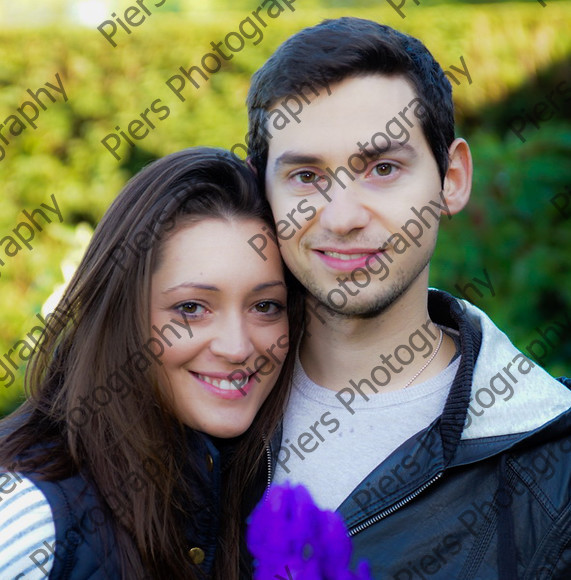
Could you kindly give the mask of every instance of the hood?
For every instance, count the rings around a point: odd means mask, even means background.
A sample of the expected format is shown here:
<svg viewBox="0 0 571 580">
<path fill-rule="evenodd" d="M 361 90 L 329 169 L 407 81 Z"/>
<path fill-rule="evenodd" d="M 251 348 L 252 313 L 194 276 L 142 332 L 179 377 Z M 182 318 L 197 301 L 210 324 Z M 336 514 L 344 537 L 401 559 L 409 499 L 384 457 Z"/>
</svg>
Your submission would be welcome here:
<svg viewBox="0 0 571 580">
<path fill-rule="evenodd" d="M 556 380 L 512 344 L 505 334 L 499 330 L 486 314 L 473 305 L 439 290 L 430 289 L 428 303 L 429 313 L 434 322 L 459 330 L 461 357 L 459 368 L 441 416 L 435 423 L 440 435 L 443 465 L 458 465 L 480 460 L 516 446 L 525 440 L 525 444 L 542 437 L 556 437 L 571 430 L 571 390 L 565 384 L 565 379 Z M 558 328 L 565 332 L 565 325 L 557 324 Z"/>
<path fill-rule="evenodd" d="M 462 436 L 462 440 L 508 435 L 533 431 L 546 424 L 571 408 L 571 390 L 550 375 L 514 346 L 505 334 L 497 328 L 486 314 L 476 307 L 459 299 L 470 322 L 481 334 L 481 346 L 474 368 L 467 416 Z"/>
</svg>

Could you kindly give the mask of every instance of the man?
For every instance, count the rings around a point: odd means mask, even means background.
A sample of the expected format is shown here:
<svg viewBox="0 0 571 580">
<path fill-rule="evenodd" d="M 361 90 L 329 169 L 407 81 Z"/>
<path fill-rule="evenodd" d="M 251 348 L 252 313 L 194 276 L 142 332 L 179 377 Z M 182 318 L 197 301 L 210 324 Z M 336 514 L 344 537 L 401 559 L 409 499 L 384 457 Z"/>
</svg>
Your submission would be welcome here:
<svg viewBox="0 0 571 580">
<path fill-rule="evenodd" d="M 274 450 L 274 483 L 289 480 L 306 485 L 320 506 L 341 512 L 353 538 L 355 560 L 369 559 L 375 578 L 401 580 L 570 578 L 571 563 L 571 382 L 556 381 L 517 350 L 481 310 L 444 292 L 428 289 L 429 263 L 435 247 L 440 218 L 447 220 L 466 206 L 471 190 L 472 164 L 468 143 L 455 137 L 451 85 L 422 42 L 374 22 L 343 17 L 306 29 L 286 41 L 254 76 L 248 98 L 251 162 L 263 181 L 274 213 L 283 259 L 307 291 L 306 326 L 281 436 Z"/>
</svg>

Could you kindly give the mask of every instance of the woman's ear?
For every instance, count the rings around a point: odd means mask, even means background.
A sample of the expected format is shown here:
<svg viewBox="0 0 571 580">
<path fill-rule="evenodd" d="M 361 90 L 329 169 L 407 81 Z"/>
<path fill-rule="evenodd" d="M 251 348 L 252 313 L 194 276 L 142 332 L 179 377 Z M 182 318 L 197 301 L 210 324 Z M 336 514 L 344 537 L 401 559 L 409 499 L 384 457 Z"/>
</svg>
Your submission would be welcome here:
<svg viewBox="0 0 571 580">
<path fill-rule="evenodd" d="M 470 197 L 472 182 L 472 176 L 473 170 L 471 153 L 467 142 L 464 139 L 458 138 L 454 140 L 449 149 L 449 166 L 444 180 L 443 193 L 449 211 L 452 215 L 461 211 L 466 205 Z"/>
</svg>

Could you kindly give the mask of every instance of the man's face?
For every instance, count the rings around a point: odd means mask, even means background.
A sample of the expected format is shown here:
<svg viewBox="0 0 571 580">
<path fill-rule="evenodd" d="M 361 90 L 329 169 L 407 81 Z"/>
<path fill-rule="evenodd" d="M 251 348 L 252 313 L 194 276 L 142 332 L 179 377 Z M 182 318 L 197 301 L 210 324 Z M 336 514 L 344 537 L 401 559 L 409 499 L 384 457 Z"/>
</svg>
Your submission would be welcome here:
<svg viewBox="0 0 571 580">
<path fill-rule="evenodd" d="M 437 165 L 421 128 L 421 118 L 425 111 L 410 85 L 403 78 L 372 75 L 347 79 L 331 88 L 331 96 L 324 92 L 302 110 L 299 125 L 293 121 L 279 131 L 271 130 L 266 176 L 267 195 L 274 214 L 283 258 L 293 273 L 317 300 L 332 310 L 348 316 L 369 317 L 383 311 L 414 284 L 425 289 L 428 282 L 428 264 L 435 246 L 440 213 L 446 207 L 440 194 L 441 186 Z"/>
</svg>

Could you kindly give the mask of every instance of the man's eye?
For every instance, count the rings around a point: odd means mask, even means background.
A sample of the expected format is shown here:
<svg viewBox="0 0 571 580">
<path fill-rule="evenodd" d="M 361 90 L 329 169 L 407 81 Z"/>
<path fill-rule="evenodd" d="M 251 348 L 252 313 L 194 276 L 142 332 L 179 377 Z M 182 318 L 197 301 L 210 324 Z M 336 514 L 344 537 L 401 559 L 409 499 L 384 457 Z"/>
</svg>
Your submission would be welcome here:
<svg viewBox="0 0 571 580">
<path fill-rule="evenodd" d="M 375 166 L 373 170 L 380 176 L 387 176 L 391 174 L 394 168 L 392 164 L 388 163 L 380 163 L 376 165 Z"/>
<path fill-rule="evenodd" d="M 318 180 L 318 176 L 313 172 L 309 171 L 305 171 L 297 173 L 294 177 L 298 180 L 298 181 L 304 184 L 309 184 L 313 183 Z"/>
</svg>

